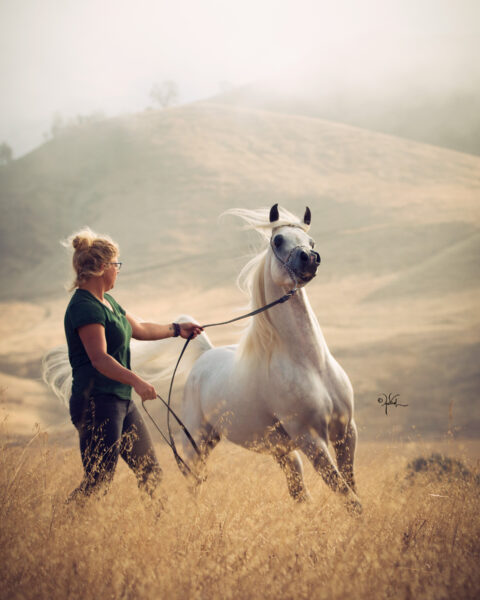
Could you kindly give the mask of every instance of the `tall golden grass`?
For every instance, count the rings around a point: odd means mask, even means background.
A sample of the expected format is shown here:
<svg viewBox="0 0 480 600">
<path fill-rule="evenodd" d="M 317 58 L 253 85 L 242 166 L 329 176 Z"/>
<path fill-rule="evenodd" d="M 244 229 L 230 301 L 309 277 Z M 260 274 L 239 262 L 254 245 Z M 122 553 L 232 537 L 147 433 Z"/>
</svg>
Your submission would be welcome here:
<svg viewBox="0 0 480 600">
<path fill-rule="evenodd" d="M 79 507 L 65 504 L 66 497 L 81 479 L 79 449 L 53 444 L 44 433 L 39 432 L 27 443 L 16 444 L 4 431 L 0 451 L 1 597 L 6 598 L 379 598 L 478 598 L 480 594 L 479 558 L 480 554 L 479 484 L 473 477 L 426 472 L 407 477 L 409 460 L 439 450 L 462 459 L 475 475 L 479 444 L 385 443 L 360 444 L 357 461 L 357 478 L 365 512 L 359 517 L 349 515 L 343 504 L 306 464 L 306 479 L 314 501 L 297 507 L 288 495 L 283 474 L 269 457 L 256 455 L 223 442 L 213 453 L 209 465 L 209 478 L 197 494 L 193 495 L 165 446 L 157 448 L 164 471 L 163 492 L 167 499 L 162 512 L 141 499 L 134 478 L 124 464 L 119 464 L 110 492 Z"/>
</svg>

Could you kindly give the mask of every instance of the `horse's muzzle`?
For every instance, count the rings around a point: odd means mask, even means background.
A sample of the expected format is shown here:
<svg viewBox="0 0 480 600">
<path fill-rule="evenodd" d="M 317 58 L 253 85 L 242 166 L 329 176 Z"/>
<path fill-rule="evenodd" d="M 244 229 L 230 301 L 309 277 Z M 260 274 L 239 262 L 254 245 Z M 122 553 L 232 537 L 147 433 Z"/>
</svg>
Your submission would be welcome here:
<svg viewBox="0 0 480 600">
<path fill-rule="evenodd" d="M 320 264 L 321 260 L 319 253 L 309 249 L 299 248 L 294 259 L 294 268 L 300 279 L 304 282 L 310 281 L 316 274 L 317 269 Z"/>
</svg>

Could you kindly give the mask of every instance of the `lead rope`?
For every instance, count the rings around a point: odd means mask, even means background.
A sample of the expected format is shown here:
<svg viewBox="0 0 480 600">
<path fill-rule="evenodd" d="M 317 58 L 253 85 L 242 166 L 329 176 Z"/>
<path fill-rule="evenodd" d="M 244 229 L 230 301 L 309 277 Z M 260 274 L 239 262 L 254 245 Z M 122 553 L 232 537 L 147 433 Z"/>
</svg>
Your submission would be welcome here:
<svg viewBox="0 0 480 600">
<path fill-rule="evenodd" d="M 155 427 L 172 450 L 178 466 L 184 477 L 190 474 L 199 482 L 200 479 L 190 468 L 183 458 L 179 454 L 171 431 L 170 420 L 170 414 L 172 414 L 187 437 L 197 455 L 202 459 L 201 453 L 195 441 L 184 424 L 171 407 L 171 394 L 175 377 L 178 367 L 188 345 L 193 338 L 191 334 L 186 340 L 175 366 L 170 383 L 167 401 L 165 401 L 158 393 L 157 396 L 167 408 L 167 425 L 169 440 L 165 435 L 160 428 L 147 409 L 143 400 L 142 406 Z M 283 261 L 278 255 L 272 243 L 271 245 L 274 253 L 286 269 L 290 276 L 294 282 L 294 287 L 283 296 L 272 302 L 262 307 L 241 316 L 222 322 L 206 324 L 203 328 L 220 326 L 232 323 L 258 314 L 287 301 L 297 292 L 298 286 L 298 282 L 294 272 L 287 263 L 293 251 L 290 252 L 287 261 Z"/>
</svg>

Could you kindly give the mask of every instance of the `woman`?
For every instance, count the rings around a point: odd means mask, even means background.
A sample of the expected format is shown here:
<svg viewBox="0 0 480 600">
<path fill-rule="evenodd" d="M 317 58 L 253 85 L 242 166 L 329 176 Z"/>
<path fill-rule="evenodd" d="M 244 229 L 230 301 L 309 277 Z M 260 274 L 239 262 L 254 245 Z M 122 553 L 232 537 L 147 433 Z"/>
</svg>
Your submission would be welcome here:
<svg viewBox="0 0 480 600">
<path fill-rule="evenodd" d="M 71 289 L 75 289 L 65 314 L 64 325 L 73 377 L 70 411 L 72 421 L 79 433 L 81 454 L 84 470 L 84 478 L 79 487 L 72 493 L 71 498 L 88 495 L 102 488 L 106 490 L 112 479 L 119 454 L 135 473 L 140 488 L 152 494 L 161 479 L 161 472 L 148 431 L 139 412 L 131 398 L 132 387 L 143 401 L 156 398 L 155 388 L 130 370 L 130 339 L 155 340 L 180 335 L 184 338 L 195 337 L 203 330 L 199 325 L 192 323 L 174 323 L 167 325 L 139 322 L 124 310 L 107 292 L 113 288 L 121 266 L 118 246 L 107 236 L 100 237 L 87 228 L 68 239 L 74 249 L 73 262 L 76 278 Z"/>
</svg>

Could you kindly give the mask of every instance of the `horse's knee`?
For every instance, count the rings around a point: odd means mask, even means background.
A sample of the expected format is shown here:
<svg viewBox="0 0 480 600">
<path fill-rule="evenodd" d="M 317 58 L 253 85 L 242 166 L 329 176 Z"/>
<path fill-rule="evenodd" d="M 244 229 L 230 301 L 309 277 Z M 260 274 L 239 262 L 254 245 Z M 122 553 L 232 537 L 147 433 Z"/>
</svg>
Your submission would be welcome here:
<svg viewBox="0 0 480 600">
<path fill-rule="evenodd" d="M 214 431 L 212 427 L 212 430 L 205 443 L 205 446 L 207 450 L 207 453 L 210 453 L 216 446 L 220 441 L 221 438 L 219 434 L 215 431 Z"/>
<path fill-rule="evenodd" d="M 293 451 L 288 455 L 288 459 L 292 469 L 300 475 L 303 476 L 303 463 L 301 459 L 300 455 L 298 451 Z"/>
<path fill-rule="evenodd" d="M 296 450 L 290 453 L 278 453 L 274 455 L 276 460 L 286 475 L 288 489 L 291 496 L 296 502 L 304 502 L 310 500 L 311 498 L 309 493 L 305 486 L 303 478 L 303 465 L 299 454 Z"/>
</svg>

